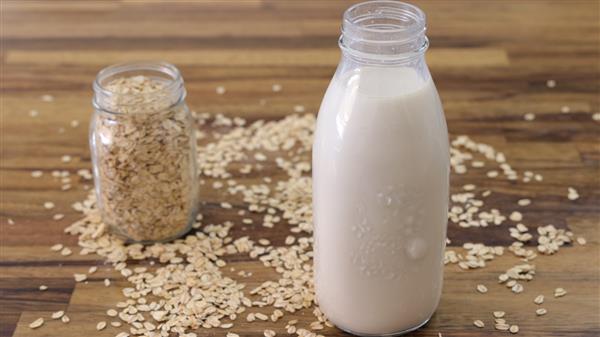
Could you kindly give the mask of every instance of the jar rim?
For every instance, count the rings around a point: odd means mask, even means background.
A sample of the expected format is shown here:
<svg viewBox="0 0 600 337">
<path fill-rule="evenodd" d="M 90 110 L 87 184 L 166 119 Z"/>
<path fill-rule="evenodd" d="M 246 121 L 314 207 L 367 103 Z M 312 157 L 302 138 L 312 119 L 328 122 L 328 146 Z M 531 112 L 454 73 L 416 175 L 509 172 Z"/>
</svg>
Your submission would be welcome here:
<svg viewBox="0 0 600 337">
<path fill-rule="evenodd" d="M 172 64 L 164 61 L 134 61 L 111 65 L 106 67 L 99 71 L 93 83 L 94 98 L 93 103 L 95 107 L 104 111 L 116 114 L 121 113 L 108 110 L 103 107 L 102 101 L 120 96 L 140 96 L 149 95 L 146 93 L 121 93 L 110 90 L 105 86 L 107 80 L 111 78 L 115 78 L 121 75 L 126 76 L 125 74 L 130 73 L 129 76 L 141 75 L 144 73 L 151 73 L 160 74 L 167 84 L 162 88 L 151 95 L 161 94 L 171 96 L 178 96 L 172 101 L 179 102 L 185 96 L 185 92 L 182 75 L 178 68 Z"/>
</svg>

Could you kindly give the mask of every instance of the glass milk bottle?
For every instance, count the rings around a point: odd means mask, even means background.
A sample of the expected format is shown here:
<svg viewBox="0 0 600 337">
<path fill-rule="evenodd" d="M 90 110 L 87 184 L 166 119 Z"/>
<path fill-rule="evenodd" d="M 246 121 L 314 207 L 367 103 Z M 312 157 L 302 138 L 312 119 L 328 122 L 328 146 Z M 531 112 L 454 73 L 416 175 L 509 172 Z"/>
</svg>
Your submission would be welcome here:
<svg viewBox="0 0 600 337">
<path fill-rule="evenodd" d="M 340 43 L 342 59 L 324 97 L 318 116 L 313 152 L 313 191 L 315 238 L 315 283 L 318 302 L 322 311 L 337 327 L 357 335 L 393 335 L 415 330 L 429 320 L 438 305 L 442 288 L 449 185 L 449 153 L 447 129 L 441 103 L 424 58 L 428 43 L 425 33 L 425 14 L 414 5 L 393 1 L 370 1 L 352 6 L 344 13 Z"/>
</svg>

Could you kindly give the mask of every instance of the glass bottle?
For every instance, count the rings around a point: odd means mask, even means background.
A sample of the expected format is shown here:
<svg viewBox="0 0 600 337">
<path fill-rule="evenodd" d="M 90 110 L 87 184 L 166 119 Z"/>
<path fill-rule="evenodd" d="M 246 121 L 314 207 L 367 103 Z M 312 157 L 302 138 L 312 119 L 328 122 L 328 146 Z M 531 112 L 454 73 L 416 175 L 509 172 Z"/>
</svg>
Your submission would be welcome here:
<svg viewBox="0 0 600 337">
<path fill-rule="evenodd" d="M 91 121 L 89 139 L 92 157 L 97 205 L 104 223 L 115 233 L 135 242 L 145 243 L 170 240 L 181 236 L 190 229 L 195 217 L 197 198 L 196 145 L 191 114 L 185 102 L 186 91 L 179 70 L 171 64 L 159 62 L 141 62 L 109 66 L 99 72 L 94 83 L 93 105 L 95 110 Z"/>
<path fill-rule="evenodd" d="M 339 328 L 358 335 L 391 335 L 409 332 L 425 324 L 431 317 L 439 302 L 442 286 L 449 186 L 449 152 L 447 128 L 440 100 L 423 55 L 428 47 L 424 13 L 416 6 L 396 1 L 370 1 L 353 5 L 344 13 L 340 45 L 342 58 L 325 95 L 319 111 L 313 149 L 313 197 L 315 252 L 314 258 L 316 294 L 321 311 Z"/>
</svg>

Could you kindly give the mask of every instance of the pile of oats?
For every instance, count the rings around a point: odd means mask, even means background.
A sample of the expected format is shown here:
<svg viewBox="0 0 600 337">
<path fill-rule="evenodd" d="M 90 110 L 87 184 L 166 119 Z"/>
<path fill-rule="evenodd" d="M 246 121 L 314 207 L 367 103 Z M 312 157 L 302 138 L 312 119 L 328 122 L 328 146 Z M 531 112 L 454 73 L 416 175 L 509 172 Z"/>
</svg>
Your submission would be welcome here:
<svg viewBox="0 0 600 337">
<path fill-rule="evenodd" d="M 164 82 L 144 76 L 116 78 L 103 87 L 113 94 L 104 96 L 97 95 L 98 104 L 108 111 L 97 111 L 94 117 L 92 133 L 92 153 L 94 158 L 99 207 L 106 225 L 133 241 L 155 241 L 176 237 L 189 229 L 196 205 L 195 142 L 190 114 L 184 104 L 174 105 L 172 94 L 166 91 Z"/>
</svg>

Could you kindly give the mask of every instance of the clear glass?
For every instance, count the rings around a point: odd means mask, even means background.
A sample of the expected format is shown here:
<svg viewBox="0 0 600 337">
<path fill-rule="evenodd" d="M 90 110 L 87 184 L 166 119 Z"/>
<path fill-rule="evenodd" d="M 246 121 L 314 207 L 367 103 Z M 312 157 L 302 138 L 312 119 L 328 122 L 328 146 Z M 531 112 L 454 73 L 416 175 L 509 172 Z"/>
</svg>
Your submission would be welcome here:
<svg viewBox="0 0 600 337">
<path fill-rule="evenodd" d="M 185 102 L 186 91 L 179 71 L 171 64 L 158 62 L 154 63 L 133 63 L 110 66 L 99 72 L 94 83 L 94 114 L 91 120 L 89 137 L 93 166 L 97 204 L 104 222 L 115 233 L 133 242 L 149 243 L 159 241 L 167 241 L 181 236 L 190 229 L 194 221 L 197 203 L 196 145 L 191 114 Z M 161 84 L 161 89 L 148 93 L 127 89 L 117 92 L 111 86 L 120 79 L 133 77 L 142 80 L 141 76 Z"/>
<path fill-rule="evenodd" d="M 443 258 L 445 246 L 449 184 L 449 153 L 447 128 L 441 103 L 424 58 L 428 43 L 425 33 L 425 14 L 417 7 L 397 1 L 371 1 L 352 6 L 345 12 L 339 44 L 342 51 L 341 61 L 324 97 L 318 116 L 313 151 L 313 207 L 315 247 L 315 284 L 318 303 L 325 315 L 339 328 L 358 335 L 395 335 L 412 331 L 425 324 L 435 311 L 441 295 L 443 276 Z"/>
</svg>

